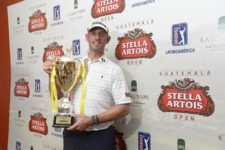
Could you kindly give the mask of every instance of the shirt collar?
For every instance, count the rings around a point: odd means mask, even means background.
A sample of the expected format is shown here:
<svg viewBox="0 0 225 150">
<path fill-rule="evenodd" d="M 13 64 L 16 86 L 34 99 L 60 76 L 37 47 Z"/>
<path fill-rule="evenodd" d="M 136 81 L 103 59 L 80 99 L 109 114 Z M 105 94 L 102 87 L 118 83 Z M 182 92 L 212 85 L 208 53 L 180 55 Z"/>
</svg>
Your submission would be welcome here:
<svg viewBox="0 0 225 150">
<path fill-rule="evenodd" d="M 107 61 L 108 61 L 106 56 L 104 55 L 102 56 L 96 60 L 92 61 L 88 56 L 83 57 L 83 61 L 85 59 L 89 59 L 88 63 L 90 63 L 99 62 L 103 64 L 107 63 Z"/>
</svg>

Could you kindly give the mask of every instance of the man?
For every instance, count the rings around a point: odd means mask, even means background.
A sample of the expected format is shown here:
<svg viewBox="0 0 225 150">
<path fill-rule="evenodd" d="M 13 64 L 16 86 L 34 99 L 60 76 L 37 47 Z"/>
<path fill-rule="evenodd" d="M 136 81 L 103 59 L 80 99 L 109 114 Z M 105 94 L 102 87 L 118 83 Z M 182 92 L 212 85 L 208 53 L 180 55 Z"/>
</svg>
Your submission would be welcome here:
<svg viewBox="0 0 225 150">
<path fill-rule="evenodd" d="M 76 118 L 76 122 L 71 126 L 69 128 L 65 129 L 63 134 L 64 140 L 64 150 L 116 150 L 116 147 L 114 131 L 112 127 L 113 121 L 122 117 L 128 114 L 129 110 L 129 103 L 131 103 L 127 87 L 124 76 L 120 67 L 108 59 L 104 54 L 104 49 L 106 45 L 110 40 L 110 36 L 108 34 L 109 31 L 106 25 L 101 22 L 93 22 L 87 29 L 86 39 L 89 45 L 89 50 L 87 56 L 82 59 L 87 62 L 88 66 L 88 71 L 86 77 L 86 87 L 84 91 L 83 83 L 76 89 L 72 97 L 75 110 L 74 117 Z M 44 65 L 44 70 L 49 73 L 51 72 L 51 62 L 46 62 Z M 81 103 L 85 103 L 83 109 Z M 81 114 L 81 109 L 83 111 Z"/>
</svg>

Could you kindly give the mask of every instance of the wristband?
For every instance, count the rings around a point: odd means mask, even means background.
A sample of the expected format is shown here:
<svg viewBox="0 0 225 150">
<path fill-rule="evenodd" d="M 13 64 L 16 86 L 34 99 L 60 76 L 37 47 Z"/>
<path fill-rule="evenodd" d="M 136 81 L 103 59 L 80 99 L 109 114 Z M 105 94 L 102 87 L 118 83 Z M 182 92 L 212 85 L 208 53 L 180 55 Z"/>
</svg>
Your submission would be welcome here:
<svg viewBox="0 0 225 150">
<path fill-rule="evenodd" d="M 92 117 L 91 115 L 91 123 L 93 126 L 99 124 L 99 119 L 97 115 L 93 115 Z"/>
</svg>

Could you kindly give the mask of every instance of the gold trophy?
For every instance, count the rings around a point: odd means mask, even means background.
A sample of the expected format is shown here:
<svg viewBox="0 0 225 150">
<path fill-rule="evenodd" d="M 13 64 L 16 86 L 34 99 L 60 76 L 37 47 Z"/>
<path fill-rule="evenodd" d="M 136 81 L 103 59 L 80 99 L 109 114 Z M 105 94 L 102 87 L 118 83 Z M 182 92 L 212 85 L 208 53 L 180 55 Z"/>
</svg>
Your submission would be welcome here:
<svg viewBox="0 0 225 150">
<path fill-rule="evenodd" d="M 69 98 L 70 92 L 74 86 L 77 86 L 82 78 L 82 72 L 83 68 L 82 64 L 80 60 L 75 60 L 69 57 L 64 56 L 58 58 L 53 62 L 53 66 L 51 74 L 51 81 L 50 85 L 52 106 L 52 111 L 56 113 L 54 117 L 53 125 L 51 126 L 56 127 L 65 128 L 71 126 L 76 120 L 71 114 L 73 111 L 73 106 L 70 101 Z M 59 90 L 59 88 L 63 95 L 63 97 L 58 100 L 58 97 L 57 90 Z"/>
</svg>

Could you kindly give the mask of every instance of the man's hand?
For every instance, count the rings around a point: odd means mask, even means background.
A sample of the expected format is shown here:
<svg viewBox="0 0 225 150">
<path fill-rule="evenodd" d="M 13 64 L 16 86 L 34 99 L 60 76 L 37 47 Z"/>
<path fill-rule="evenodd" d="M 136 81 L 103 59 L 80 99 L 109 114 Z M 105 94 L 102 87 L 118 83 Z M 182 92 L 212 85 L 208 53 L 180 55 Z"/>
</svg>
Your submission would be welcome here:
<svg viewBox="0 0 225 150">
<path fill-rule="evenodd" d="M 83 115 L 79 115 L 75 114 L 77 115 L 73 115 L 76 119 L 76 121 L 73 125 L 68 128 L 67 129 L 67 130 L 74 131 L 83 131 L 88 128 L 91 124 L 92 120 L 91 122 L 91 117 L 89 116 Z"/>
</svg>

